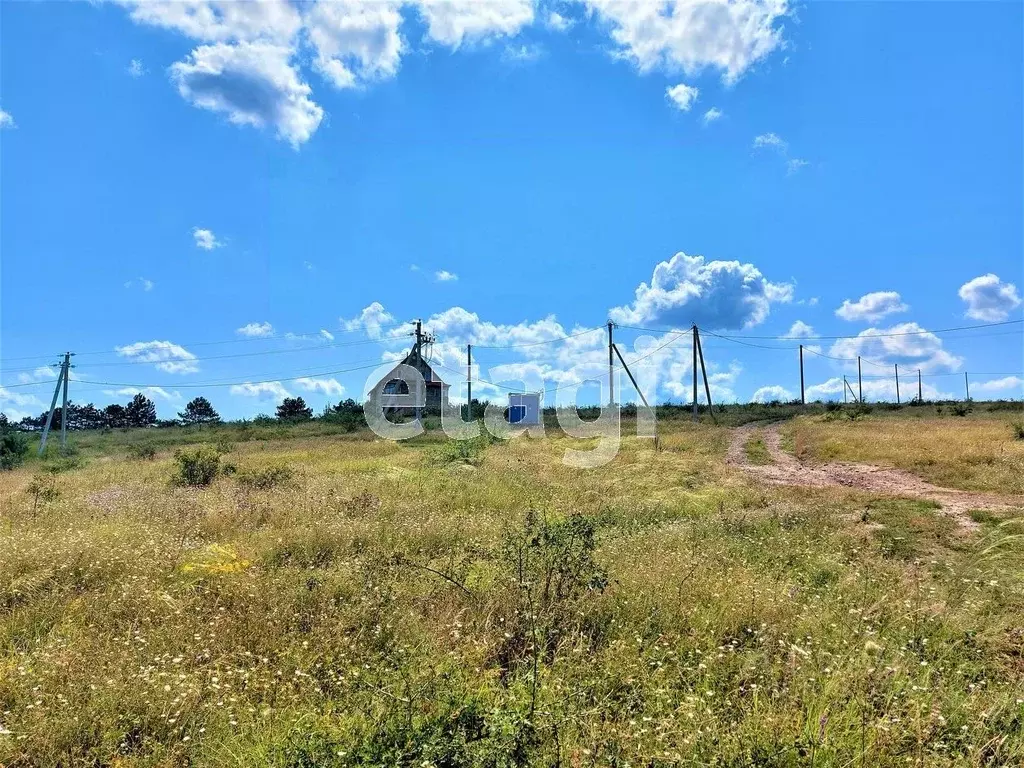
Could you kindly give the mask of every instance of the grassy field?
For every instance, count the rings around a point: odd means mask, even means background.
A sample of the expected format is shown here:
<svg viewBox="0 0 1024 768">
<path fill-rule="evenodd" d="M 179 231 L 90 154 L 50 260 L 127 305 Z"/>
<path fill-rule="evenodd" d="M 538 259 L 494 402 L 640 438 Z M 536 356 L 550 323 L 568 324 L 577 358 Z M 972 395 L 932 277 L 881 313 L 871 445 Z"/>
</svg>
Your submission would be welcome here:
<svg viewBox="0 0 1024 768">
<path fill-rule="evenodd" d="M 562 452 L 580 442 L 558 437 L 455 448 L 434 433 L 400 445 L 315 424 L 277 429 L 162 430 L 77 437 L 81 453 L 61 464 L 36 462 L 0 475 L 0 760 L 3 766 L 633 765 L 998 766 L 1024 763 L 1024 543 L 1013 515 L 977 513 L 980 531 L 965 534 L 929 503 L 871 496 L 851 490 L 762 487 L 725 461 L 729 428 L 679 419 L 662 423 L 661 450 L 631 437 L 610 466 L 584 472 L 561 465 Z M 891 463 L 947 485 L 1019 493 L 1023 441 L 1012 442 L 1012 412 L 957 417 L 906 411 L 842 421 L 819 413 L 786 424 L 787 438 L 800 456 Z M 176 444 L 216 445 L 222 473 L 204 489 L 171 485 Z M 155 445 L 152 460 L 126 457 L 137 442 Z M 746 450 L 761 462 L 763 444 Z"/>
</svg>

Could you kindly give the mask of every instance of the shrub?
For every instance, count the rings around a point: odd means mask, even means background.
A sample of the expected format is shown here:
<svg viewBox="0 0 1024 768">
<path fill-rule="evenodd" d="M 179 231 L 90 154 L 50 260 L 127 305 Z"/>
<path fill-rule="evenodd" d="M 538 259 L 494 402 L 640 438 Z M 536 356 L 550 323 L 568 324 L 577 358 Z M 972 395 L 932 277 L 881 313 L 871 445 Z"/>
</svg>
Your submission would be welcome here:
<svg viewBox="0 0 1024 768">
<path fill-rule="evenodd" d="M 0 470 L 10 470 L 20 465 L 29 451 L 28 441 L 22 433 L 6 428 L 0 435 Z"/>
<path fill-rule="evenodd" d="M 151 443 L 135 443 L 129 445 L 126 452 L 129 459 L 144 460 L 153 460 L 156 454 L 156 449 Z"/>
<path fill-rule="evenodd" d="M 235 445 L 234 443 L 226 438 L 220 438 L 217 442 L 215 446 L 217 452 L 222 455 L 233 452 Z"/>
<path fill-rule="evenodd" d="M 27 493 L 33 497 L 33 516 L 35 513 L 40 501 L 44 502 L 49 502 L 57 499 L 60 495 L 60 491 L 55 484 L 54 478 L 43 475 L 36 475 L 31 482 L 26 490 Z"/>
<path fill-rule="evenodd" d="M 961 417 L 966 417 L 973 409 L 968 403 L 957 403 L 950 407 L 954 415 Z"/>
<path fill-rule="evenodd" d="M 449 440 L 427 455 L 431 463 L 447 464 L 460 463 L 475 465 L 482 463 L 485 450 L 492 443 L 491 436 L 488 432 L 471 439 Z"/>
<path fill-rule="evenodd" d="M 210 485 L 217 476 L 220 470 L 220 454 L 214 449 L 209 446 L 200 446 L 193 449 L 179 449 L 175 451 L 174 458 L 177 465 L 172 481 L 174 485 L 197 487 Z"/>
<path fill-rule="evenodd" d="M 77 448 L 70 444 L 62 447 L 51 443 L 46 450 L 43 458 L 45 471 L 54 475 L 82 467 L 85 463 Z"/>
<path fill-rule="evenodd" d="M 1024 421 L 1015 421 L 1011 423 L 1011 428 L 1013 432 L 1014 438 L 1018 440 L 1024 440 Z"/>
<path fill-rule="evenodd" d="M 293 471 L 287 466 L 275 466 L 259 469 L 243 470 L 237 474 L 236 481 L 239 485 L 250 490 L 266 490 L 289 483 L 293 477 Z"/>
</svg>

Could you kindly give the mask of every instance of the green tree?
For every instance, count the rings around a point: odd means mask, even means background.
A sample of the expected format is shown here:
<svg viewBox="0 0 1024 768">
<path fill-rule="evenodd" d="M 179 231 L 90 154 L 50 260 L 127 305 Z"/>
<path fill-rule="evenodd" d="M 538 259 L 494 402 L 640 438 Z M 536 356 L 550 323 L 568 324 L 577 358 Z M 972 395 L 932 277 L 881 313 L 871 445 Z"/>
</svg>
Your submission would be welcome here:
<svg viewBox="0 0 1024 768">
<path fill-rule="evenodd" d="M 128 424 L 133 427 L 142 427 L 151 425 L 155 423 L 157 419 L 156 408 L 154 402 L 146 397 L 141 393 L 137 393 L 132 400 L 125 408 L 125 414 Z"/>
<path fill-rule="evenodd" d="M 276 414 L 278 419 L 282 421 L 305 421 L 311 419 L 313 414 L 312 409 L 307 406 L 302 397 L 285 398 L 281 404 L 277 407 Z"/>
<path fill-rule="evenodd" d="M 104 408 L 103 413 L 105 420 L 106 426 L 113 428 L 120 428 L 128 426 L 127 417 L 124 406 L 117 404 L 110 404 Z"/>
<path fill-rule="evenodd" d="M 0 470 L 9 470 L 21 464 L 29 450 L 26 437 L 14 429 L 5 414 L 0 413 Z"/>
<path fill-rule="evenodd" d="M 200 396 L 195 398 L 187 404 L 184 411 L 178 413 L 178 417 L 184 425 L 193 425 L 212 424 L 220 422 L 220 417 L 211 404 L 205 397 Z"/>
</svg>

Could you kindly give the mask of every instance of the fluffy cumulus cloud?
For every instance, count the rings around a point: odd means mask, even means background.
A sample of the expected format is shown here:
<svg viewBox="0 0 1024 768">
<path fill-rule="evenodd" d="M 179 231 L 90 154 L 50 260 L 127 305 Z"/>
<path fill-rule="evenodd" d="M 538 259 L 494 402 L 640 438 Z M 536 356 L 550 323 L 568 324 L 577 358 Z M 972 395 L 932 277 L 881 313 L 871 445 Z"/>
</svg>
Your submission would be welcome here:
<svg viewBox="0 0 1024 768">
<path fill-rule="evenodd" d="M 435 279 L 439 282 L 450 282 L 458 280 L 458 275 L 449 271 L 445 270 L 440 270 L 435 273 Z"/>
<path fill-rule="evenodd" d="M 105 394 L 114 397 L 133 397 L 137 394 L 142 394 L 150 399 L 160 399 L 173 402 L 183 400 L 182 395 L 176 391 L 170 391 L 158 386 L 151 386 L 142 388 L 134 388 L 128 387 L 115 390 L 104 390 Z"/>
<path fill-rule="evenodd" d="M 335 378 L 317 378 L 303 377 L 294 381 L 295 386 L 300 389 L 307 392 L 318 393 L 329 396 L 338 397 L 344 393 L 344 388 Z"/>
<path fill-rule="evenodd" d="M 0 410 L 11 422 L 17 422 L 24 418 L 32 416 L 47 405 L 34 395 L 33 395 L 0 386 Z"/>
<path fill-rule="evenodd" d="M 511 37 L 534 21 L 534 2 L 530 0 L 421 0 L 417 3 L 421 15 L 427 26 L 427 35 L 430 40 L 457 49 L 465 43 L 479 43 L 501 37 Z"/>
<path fill-rule="evenodd" d="M 1021 306 L 1022 300 L 1015 285 L 1011 283 L 1003 282 L 997 275 L 990 273 L 970 280 L 959 289 L 959 297 L 967 304 L 966 316 L 984 322 L 1000 322 L 1007 319 L 1014 310 Z"/>
<path fill-rule="evenodd" d="M 11 114 L 1 109 L 0 110 L 0 128 L 14 128 L 16 124 Z"/>
<path fill-rule="evenodd" d="M 792 325 L 788 332 L 785 335 L 786 338 L 798 339 L 799 338 L 814 338 L 816 335 L 812 326 L 797 319 Z"/>
<path fill-rule="evenodd" d="M 844 300 L 842 304 L 835 312 L 836 316 L 851 322 L 862 321 L 874 322 L 888 315 L 907 311 L 909 307 L 902 300 L 900 294 L 894 291 L 880 291 L 866 294 L 856 301 Z"/>
<path fill-rule="evenodd" d="M 267 322 L 259 323 L 251 322 L 235 330 L 239 335 L 252 338 L 267 337 L 274 335 L 274 329 L 271 323 Z"/>
<path fill-rule="evenodd" d="M 794 399 L 793 393 L 779 385 L 772 385 L 768 386 L 764 386 L 756 390 L 752 396 L 752 402 L 762 403 L 766 403 L 774 401 L 789 401 Z"/>
<path fill-rule="evenodd" d="M 396 76 L 407 45 L 400 33 L 402 18 L 400 11 L 401 2 L 386 0 L 367 2 L 363 0 L 333 0 L 315 4 L 305 18 L 308 37 L 316 52 L 314 67 L 338 88 L 349 88 Z"/>
<path fill-rule="evenodd" d="M 868 328 L 855 337 L 837 340 L 830 349 L 829 354 L 833 357 L 851 360 L 859 356 L 883 365 L 888 370 L 896 363 L 909 369 L 919 369 L 925 373 L 948 372 L 959 370 L 963 363 L 963 359 L 945 350 L 941 339 L 936 335 L 926 331 L 914 321 L 895 325 L 889 328 Z M 868 362 L 865 374 L 875 368 Z M 850 369 L 855 371 L 856 363 L 850 362 Z"/>
<path fill-rule="evenodd" d="M 720 72 L 727 83 L 735 82 L 753 65 L 784 45 L 780 20 L 789 12 L 785 0 L 711 0 L 705 2 L 692 2 L 685 0 L 667 0 L 663 2 L 624 2 L 620 0 L 581 0 L 608 27 L 618 56 L 630 60 L 643 72 L 659 68 L 669 71 L 682 70 L 689 75 L 710 67 Z"/>
<path fill-rule="evenodd" d="M 154 340 L 147 342 L 138 342 L 124 346 L 115 347 L 116 353 L 138 363 L 153 363 L 157 369 L 169 373 L 198 373 L 199 367 L 196 356 L 180 345 L 167 341 Z"/>
<path fill-rule="evenodd" d="M 275 381 L 273 382 L 260 382 L 254 383 L 248 382 L 241 384 L 230 386 L 230 394 L 237 396 L 257 398 L 266 400 L 270 399 L 277 400 L 281 400 L 291 396 L 289 392 L 280 382 Z"/>
<path fill-rule="evenodd" d="M 354 318 L 340 320 L 341 325 L 346 331 L 365 330 L 370 338 L 379 338 L 383 330 L 387 329 L 395 324 L 395 317 L 386 311 L 383 305 L 379 302 L 373 302 L 362 310 L 358 316 Z"/>
<path fill-rule="evenodd" d="M 322 108 L 312 100 L 310 86 L 301 80 L 298 70 L 290 62 L 294 52 L 288 46 L 262 42 L 217 43 L 198 47 L 183 61 L 173 64 L 170 70 L 172 79 L 182 97 L 197 107 L 224 114 L 231 123 L 260 127 L 271 126 L 279 137 L 297 147 L 309 139 L 319 126 L 324 114 Z"/>
<path fill-rule="evenodd" d="M 753 149 L 769 149 L 784 153 L 788 151 L 788 143 L 780 137 L 774 133 L 767 133 L 756 136 L 753 142 Z"/>
<path fill-rule="evenodd" d="M 723 116 L 723 112 L 716 107 L 712 107 L 704 113 L 702 119 L 704 124 L 708 125 L 718 120 Z"/>
<path fill-rule="evenodd" d="M 826 401 L 843 401 L 846 392 L 846 402 L 855 402 L 859 389 L 856 377 L 848 377 L 846 385 L 841 377 L 833 377 L 821 383 L 810 385 L 804 390 L 807 402 Z M 877 401 L 896 402 L 896 387 L 894 378 L 889 376 L 875 379 L 867 378 L 863 380 L 861 387 L 865 401 Z M 925 401 L 951 400 L 955 398 L 953 394 L 939 389 L 925 380 L 922 384 L 921 393 Z M 907 402 L 917 397 L 917 377 L 905 377 L 901 374 L 900 394 L 902 402 Z"/>
<path fill-rule="evenodd" d="M 793 285 L 768 281 L 754 265 L 731 261 L 707 261 L 701 256 L 690 256 L 680 251 L 668 261 L 659 263 L 655 269 L 650 284 L 643 283 L 636 289 L 634 302 L 630 305 L 612 308 L 610 318 L 624 325 L 688 325 L 692 322 L 714 329 L 731 329 L 748 328 L 764 321 L 768 317 L 772 303 L 792 301 Z"/>
<path fill-rule="evenodd" d="M 58 375 L 58 371 L 48 366 L 40 366 L 30 372 L 22 372 L 18 374 L 18 382 L 25 384 L 43 381 L 55 381 Z M 71 380 L 75 378 L 74 370 L 72 371 Z"/>
<path fill-rule="evenodd" d="M 971 386 L 972 393 L 977 392 L 1005 398 L 1018 399 L 1024 397 L 1024 378 L 1014 375 L 982 382 L 972 383 Z"/>
<path fill-rule="evenodd" d="M 218 241 L 212 230 L 195 227 L 192 232 L 196 247 L 209 251 L 221 247 L 224 244 Z"/>
<path fill-rule="evenodd" d="M 679 111 L 689 111 L 699 95 L 699 89 L 682 83 L 666 88 L 666 97 Z"/>
</svg>

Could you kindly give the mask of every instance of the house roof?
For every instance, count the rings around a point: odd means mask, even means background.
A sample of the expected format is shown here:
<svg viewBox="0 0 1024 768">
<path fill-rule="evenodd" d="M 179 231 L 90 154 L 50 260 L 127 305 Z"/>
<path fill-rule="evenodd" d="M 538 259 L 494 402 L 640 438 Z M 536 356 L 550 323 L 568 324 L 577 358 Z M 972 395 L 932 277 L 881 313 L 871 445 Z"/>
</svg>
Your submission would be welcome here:
<svg viewBox="0 0 1024 768">
<path fill-rule="evenodd" d="M 415 345 L 404 358 L 399 362 L 383 377 L 378 382 L 378 384 L 388 381 L 395 377 L 395 373 L 400 365 L 409 365 L 418 369 L 423 373 L 428 370 L 431 375 L 431 380 L 424 383 L 428 386 L 440 386 L 445 387 L 449 386 L 429 363 L 429 362 L 421 357 L 419 359 L 419 366 L 416 362 L 417 357 Z"/>
</svg>

